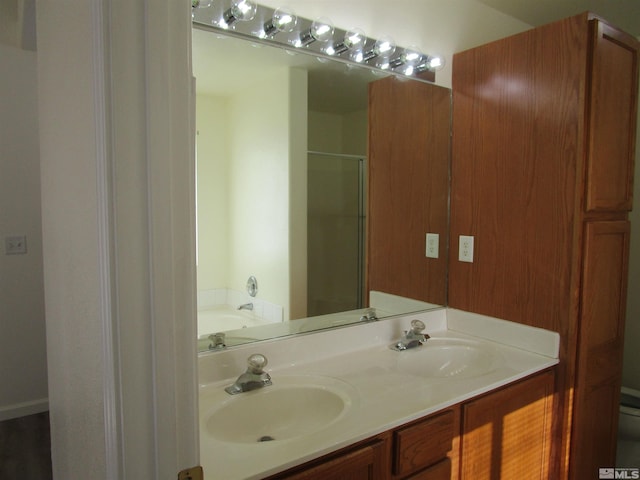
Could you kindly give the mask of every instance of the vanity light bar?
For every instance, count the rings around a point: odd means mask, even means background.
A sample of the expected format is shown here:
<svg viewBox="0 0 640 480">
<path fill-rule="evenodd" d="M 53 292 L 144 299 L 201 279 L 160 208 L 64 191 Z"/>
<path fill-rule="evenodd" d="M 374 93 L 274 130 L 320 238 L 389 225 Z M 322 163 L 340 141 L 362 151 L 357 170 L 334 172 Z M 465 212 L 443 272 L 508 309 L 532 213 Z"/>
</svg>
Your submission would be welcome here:
<svg viewBox="0 0 640 480">
<path fill-rule="evenodd" d="M 315 20 L 311 20 L 296 16 L 291 9 L 284 7 L 275 10 L 248 0 L 218 1 L 192 0 L 192 17 L 194 26 L 246 39 L 256 43 L 262 43 L 294 51 L 332 59 L 351 65 L 364 65 L 369 68 L 390 74 L 414 78 L 431 82 L 435 82 L 435 71 L 444 67 L 444 59 L 440 56 L 423 54 L 416 47 L 398 48 L 390 37 L 383 37 L 377 40 L 368 37 L 359 29 L 344 30 L 334 27 L 329 19 L 323 17 Z M 243 12 L 250 12 L 246 16 Z"/>
</svg>

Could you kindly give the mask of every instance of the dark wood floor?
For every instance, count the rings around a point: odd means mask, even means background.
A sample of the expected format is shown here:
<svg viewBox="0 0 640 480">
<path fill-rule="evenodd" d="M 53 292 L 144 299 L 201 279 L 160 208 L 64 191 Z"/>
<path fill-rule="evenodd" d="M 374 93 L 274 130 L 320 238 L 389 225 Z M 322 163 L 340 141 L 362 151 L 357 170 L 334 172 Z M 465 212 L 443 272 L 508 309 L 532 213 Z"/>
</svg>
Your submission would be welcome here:
<svg viewBox="0 0 640 480">
<path fill-rule="evenodd" d="M 0 480 L 11 480 L 15 479 L 26 480 L 52 480 L 51 454 L 50 441 L 49 418 L 48 412 L 43 413 L 36 414 L 0 422 Z"/>
</svg>

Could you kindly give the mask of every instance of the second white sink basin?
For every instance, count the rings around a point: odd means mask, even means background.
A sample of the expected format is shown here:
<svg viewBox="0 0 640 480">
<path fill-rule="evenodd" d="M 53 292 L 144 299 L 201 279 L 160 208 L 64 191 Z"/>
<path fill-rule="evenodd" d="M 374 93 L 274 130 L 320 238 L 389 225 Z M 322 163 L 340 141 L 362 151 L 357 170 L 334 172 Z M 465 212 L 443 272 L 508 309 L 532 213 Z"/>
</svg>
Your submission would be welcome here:
<svg viewBox="0 0 640 480">
<path fill-rule="evenodd" d="M 432 338 L 420 347 L 404 351 L 399 355 L 397 367 L 402 371 L 414 375 L 429 378 L 453 378 L 458 379 L 476 377 L 489 373 L 502 364 L 502 358 L 493 350 L 477 342 L 454 338 Z"/>
<path fill-rule="evenodd" d="M 339 420 L 348 412 L 354 401 L 353 393 L 349 385 L 329 377 L 309 376 L 274 376 L 272 385 L 260 389 L 231 396 L 225 393 L 212 395 L 211 407 L 205 414 L 205 424 L 207 433 L 221 441 L 239 443 L 254 443 L 289 440 L 321 431 Z"/>
</svg>

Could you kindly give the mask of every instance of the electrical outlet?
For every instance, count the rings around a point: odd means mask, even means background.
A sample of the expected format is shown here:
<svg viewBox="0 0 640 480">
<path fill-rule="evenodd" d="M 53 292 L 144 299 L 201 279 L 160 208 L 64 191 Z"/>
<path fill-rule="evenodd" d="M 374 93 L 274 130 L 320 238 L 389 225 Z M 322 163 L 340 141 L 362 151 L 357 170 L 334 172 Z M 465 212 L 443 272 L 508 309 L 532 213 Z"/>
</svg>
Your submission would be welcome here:
<svg viewBox="0 0 640 480">
<path fill-rule="evenodd" d="M 459 235 L 459 261 L 472 263 L 474 255 L 474 236 L 469 236 Z"/>
<path fill-rule="evenodd" d="M 26 240 L 26 235 L 14 235 L 10 236 L 5 236 L 5 255 L 25 254 L 27 253 Z"/>
<path fill-rule="evenodd" d="M 439 258 L 439 234 L 431 233 L 426 233 L 426 257 L 431 258 Z"/>
</svg>

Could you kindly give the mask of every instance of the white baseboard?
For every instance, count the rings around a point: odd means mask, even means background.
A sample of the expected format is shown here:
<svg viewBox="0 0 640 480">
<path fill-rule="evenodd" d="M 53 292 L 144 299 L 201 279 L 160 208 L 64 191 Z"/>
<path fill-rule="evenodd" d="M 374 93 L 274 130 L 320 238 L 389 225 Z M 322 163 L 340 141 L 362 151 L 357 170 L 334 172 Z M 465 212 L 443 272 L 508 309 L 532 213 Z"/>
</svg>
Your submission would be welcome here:
<svg viewBox="0 0 640 480">
<path fill-rule="evenodd" d="M 4 406 L 0 406 L 0 421 L 11 419 L 47 411 L 49 408 L 48 398 L 46 398 Z"/>
</svg>

